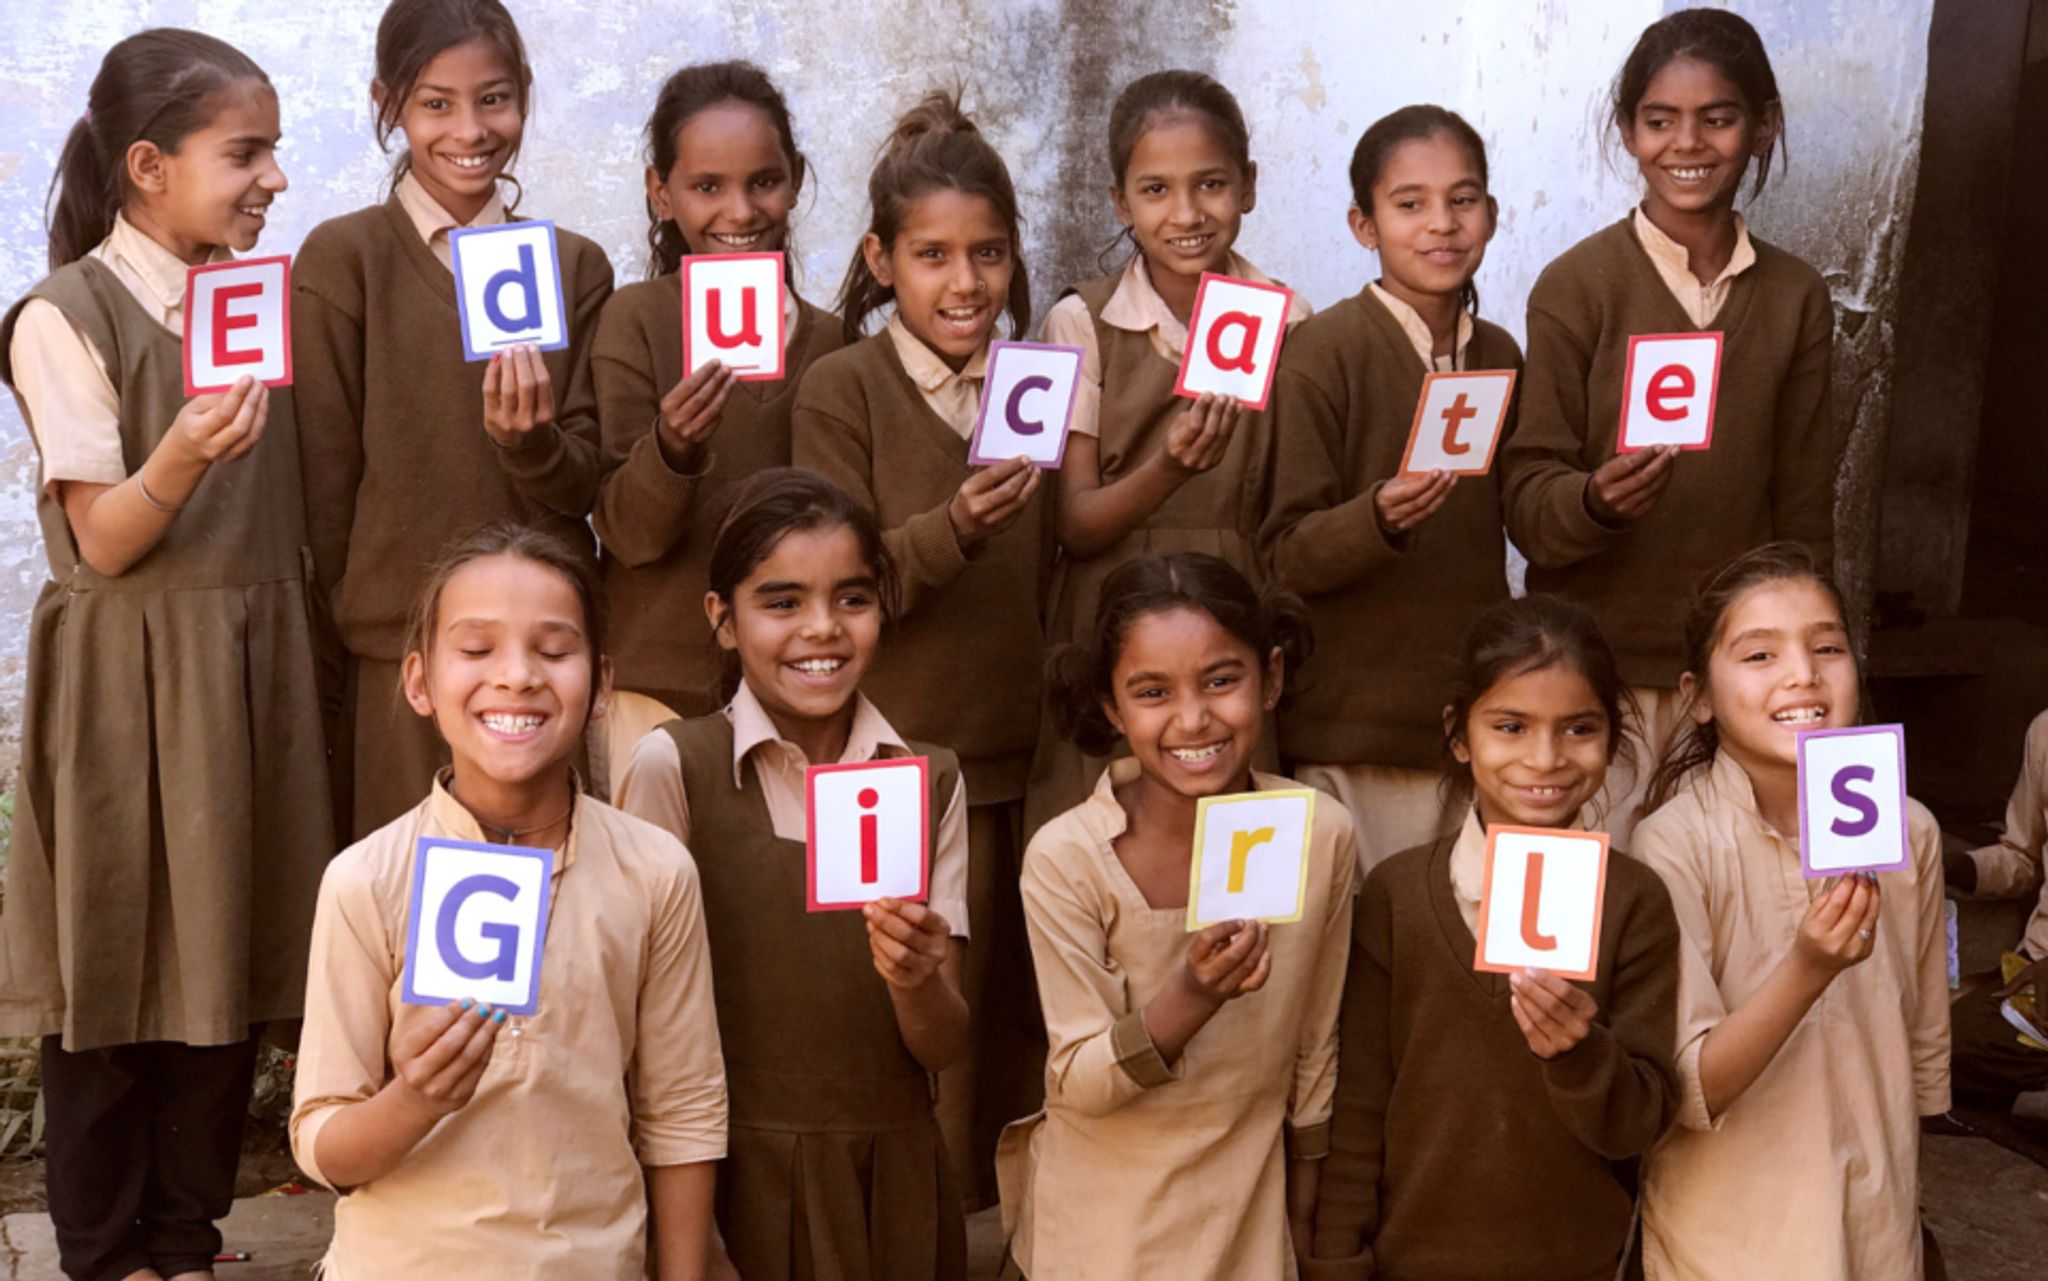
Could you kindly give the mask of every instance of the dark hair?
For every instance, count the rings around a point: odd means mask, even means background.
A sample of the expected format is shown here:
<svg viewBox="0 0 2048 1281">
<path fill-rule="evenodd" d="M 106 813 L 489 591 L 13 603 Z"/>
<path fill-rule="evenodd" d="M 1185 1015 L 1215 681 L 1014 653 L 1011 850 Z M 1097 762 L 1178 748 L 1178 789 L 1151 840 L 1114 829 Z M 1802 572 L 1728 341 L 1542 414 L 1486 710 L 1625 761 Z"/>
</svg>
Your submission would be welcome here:
<svg viewBox="0 0 2048 1281">
<path fill-rule="evenodd" d="M 1592 614 L 1585 607 L 1555 595 L 1539 593 L 1496 603 L 1482 612 L 1468 629 L 1445 714 L 1443 768 L 1448 789 L 1455 796 L 1470 797 L 1474 783 L 1470 766 L 1455 759 L 1454 746 L 1466 741 L 1469 717 L 1478 701 L 1503 681 L 1562 664 L 1586 679 L 1608 720 L 1608 761 L 1634 762 L 1634 749 L 1624 732 L 1625 718 L 1636 713 L 1636 704 L 1608 643 Z"/>
<path fill-rule="evenodd" d="M 1661 745 L 1661 755 L 1645 796 L 1645 815 L 1673 797 L 1689 772 L 1712 763 L 1719 746 L 1717 727 L 1710 721 L 1701 725 L 1690 715 L 1708 689 L 1711 658 L 1721 639 L 1727 615 L 1742 597 L 1758 587 L 1781 581 L 1805 580 L 1822 587 L 1846 622 L 1846 610 L 1838 588 L 1804 543 L 1783 541 L 1766 544 L 1735 557 L 1704 578 L 1695 588 L 1684 625 L 1684 670 L 1694 677 L 1694 691 L 1682 710 L 1681 729 L 1668 744 Z"/>
<path fill-rule="evenodd" d="M 1758 158 L 1752 196 L 1763 191 L 1774 154 L 1783 168 L 1785 131 L 1782 99 L 1765 47 L 1755 28 L 1741 16 L 1723 9 L 1693 8 L 1673 13 L 1645 28 L 1613 84 L 1611 121 L 1624 136 L 1632 130 L 1636 111 L 1653 77 L 1674 59 L 1688 58 L 1710 65 L 1736 86 L 1752 119 L 1760 125 L 1776 117 L 1777 131 Z"/>
<path fill-rule="evenodd" d="M 122 39 L 106 52 L 89 90 L 87 110 L 70 130 L 60 154 L 45 207 L 49 266 L 53 271 L 86 255 L 108 235 L 129 194 L 126 154 L 136 142 L 151 142 L 166 154 L 175 154 L 185 138 L 209 124 L 219 109 L 221 95 L 250 80 L 269 88 L 269 78 L 250 57 L 214 36 L 177 28 L 152 28 Z"/>
<path fill-rule="evenodd" d="M 1129 83 L 1119 95 L 1109 116 L 1109 155 L 1114 183 L 1121 189 L 1132 156 L 1140 139 L 1155 126 L 1183 114 L 1200 118 L 1245 177 L 1252 173 L 1249 130 L 1242 108 L 1228 89 L 1212 77 L 1194 70 L 1176 69 L 1151 73 Z M 1125 226 L 1102 252 L 1101 259 L 1105 264 L 1121 243 L 1130 242 L 1136 252 L 1133 229 Z"/>
<path fill-rule="evenodd" d="M 1363 132 L 1354 149 L 1348 170 L 1355 206 L 1367 216 L 1373 215 L 1372 193 L 1390 156 L 1400 146 L 1446 133 L 1466 149 L 1483 188 L 1489 185 L 1489 169 L 1484 143 L 1477 131 L 1458 113 L 1434 104 L 1408 105 L 1378 119 Z M 1474 282 L 1468 279 L 1461 292 L 1461 306 L 1476 317 L 1479 310 L 1479 296 Z"/>
<path fill-rule="evenodd" d="M 1219 558 L 1202 552 L 1143 555 L 1116 568 L 1102 584 L 1093 631 L 1084 641 L 1057 646 L 1047 657 L 1045 672 L 1047 705 L 1060 732 L 1090 755 L 1107 755 L 1121 737 L 1103 709 L 1113 698 L 1113 674 L 1130 627 L 1143 616 L 1188 608 L 1203 612 L 1252 649 L 1262 666 L 1276 647 L 1283 656 L 1283 682 L 1279 706 L 1290 705 L 1297 673 L 1315 650 L 1308 610 L 1299 597 L 1285 591 L 1258 592 L 1239 570 Z"/>
<path fill-rule="evenodd" d="M 764 113 L 776 131 L 789 164 L 792 192 L 800 192 L 807 172 L 807 160 L 795 143 L 790 114 L 784 97 L 762 69 L 750 62 L 737 60 L 689 65 L 674 72 L 662 86 L 646 128 L 647 163 L 665 183 L 678 160 L 677 143 L 680 131 L 699 111 L 727 102 L 743 103 Z M 646 205 L 649 218 L 650 277 L 676 271 L 688 249 L 680 229 L 673 221 L 660 219 L 650 198 Z M 784 253 L 793 258 L 785 238 Z"/>
<path fill-rule="evenodd" d="M 811 470 L 779 466 L 757 472 L 737 486 L 716 531 L 708 565 L 708 588 L 730 610 L 741 585 L 790 532 L 848 528 L 854 535 L 862 557 L 875 576 L 884 624 L 893 621 L 899 611 L 900 589 L 897 571 L 875 515 L 828 479 Z M 727 650 L 723 656 L 715 698 L 722 704 L 739 689 L 740 669 L 737 655 Z"/>
<path fill-rule="evenodd" d="M 870 221 L 866 233 L 876 236 L 885 250 L 892 246 L 912 201 L 937 190 L 953 190 L 988 200 L 1009 232 L 1014 266 L 1006 306 L 1015 338 L 1027 334 L 1031 315 L 1027 269 L 1022 255 L 1020 211 L 1011 177 L 1001 157 L 961 109 L 958 92 L 933 91 L 898 121 L 869 180 Z M 894 289 L 881 285 L 868 266 L 862 245 L 857 242 L 838 303 L 848 341 L 858 341 L 869 316 L 894 299 Z"/>
<path fill-rule="evenodd" d="M 390 137 L 399 127 L 403 111 L 427 65 L 444 51 L 479 38 L 490 42 L 502 56 L 517 83 L 520 117 L 523 122 L 530 112 L 532 73 L 522 39 L 511 15 L 501 0 L 391 0 L 379 22 L 375 42 L 375 82 L 383 88 L 382 102 L 375 104 L 375 136 L 380 147 L 388 151 Z M 397 158 L 392 173 L 394 182 L 408 171 L 412 160 L 409 149 Z M 519 153 L 516 145 L 500 174 L 514 183 L 516 204 L 517 182 L 507 173 Z"/>
</svg>

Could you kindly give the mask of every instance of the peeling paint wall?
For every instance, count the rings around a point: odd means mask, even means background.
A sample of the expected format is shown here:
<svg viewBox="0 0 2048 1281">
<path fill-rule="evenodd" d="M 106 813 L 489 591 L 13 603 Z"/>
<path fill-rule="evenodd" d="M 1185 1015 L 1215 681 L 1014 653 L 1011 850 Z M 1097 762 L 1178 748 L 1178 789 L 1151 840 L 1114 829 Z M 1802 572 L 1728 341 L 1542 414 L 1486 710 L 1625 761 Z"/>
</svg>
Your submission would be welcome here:
<svg viewBox="0 0 2048 1281">
<path fill-rule="evenodd" d="M 1236 0 L 726 0 L 687 7 L 641 0 L 514 3 L 536 67 L 536 107 L 520 165 L 525 208 L 590 234 L 608 249 L 623 280 L 644 268 L 639 135 L 658 83 L 679 63 L 737 55 L 759 61 L 785 90 L 816 174 L 796 223 L 802 288 L 814 299 L 830 297 L 862 224 L 866 171 L 894 116 L 928 86 L 956 84 L 1011 165 L 1027 212 L 1027 250 L 1040 314 L 1066 285 L 1095 274 L 1116 227 L 1107 196 L 1106 117 L 1117 91 L 1135 75 L 1174 64 L 1210 69 L 1239 95 L 1251 123 L 1260 197 L 1240 244 L 1252 259 L 1323 306 L 1355 292 L 1374 269 L 1345 229 L 1348 157 L 1358 135 L 1376 116 L 1410 101 L 1436 101 L 1464 112 L 1487 139 L 1502 225 L 1479 281 L 1486 312 L 1519 334 L 1525 295 L 1546 262 L 1629 207 L 1636 183 L 1603 123 L 1604 91 L 1642 27 L 1676 6 L 1648 0 Z M 1844 417 L 1859 424 L 1840 495 L 1851 584 L 1864 583 L 1877 460 L 1897 263 L 1915 162 L 1931 0 L 1750 0 L 1734 5 L 1763 30 L 1788 104 L 1793 166 L 1750 211 L 1759 233 L 1813 261 L 1828 277 L 1845 323 L 1837 380 Z M 106 45 L 145 24 L 199 25 L 238 43 L 268 69 L 281 93 L 291 190 L 278 207 L 262 249 L 290 252 L 314 224 L 376 198 L 387 164 L 370 139 L 367 85 L 378 4 L 352 0 L 295 6 L 249 0 L 0 0 L 0 113 L 0 298 L 15 298 L 43 274 L 42 207 L 53 163 Z M 27 615 L 44 568 L 33 514 L 34 456 L 10 397 L 0 409 L 0 766 L 11 773 Z"/>
</svg>

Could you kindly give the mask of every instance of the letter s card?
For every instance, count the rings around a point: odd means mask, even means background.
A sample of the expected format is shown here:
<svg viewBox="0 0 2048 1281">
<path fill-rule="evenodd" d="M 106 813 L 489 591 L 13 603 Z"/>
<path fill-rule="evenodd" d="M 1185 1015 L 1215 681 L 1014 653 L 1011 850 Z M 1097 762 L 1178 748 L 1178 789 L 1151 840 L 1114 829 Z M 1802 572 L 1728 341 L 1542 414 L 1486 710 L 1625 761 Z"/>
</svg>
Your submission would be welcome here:
<svg viewBox="0 0 2048 1281">
<path fill-rule="evenodd" d="M 515 1015 L 531 1015 L 537 1010 L 555 857 L 551 849 L 445 840 L 423 835 L 416 844 L 402 985 L 405 1003 L 439 1006 L 468 997 Z"/>
<path fill-rule="evenodd" d="M 1857 871 L 1891 871 L 1908 869 L 1911 858 L 1907 816 L 1903 727 L 1894 724 L 1803 732 L 1797 740 L 1801 870 L 1807 878 L 1821 878 Z"/>
<path fill-rule="evenodd" d="M 1567 979 L 1591 980 L 1596 973 L 1609 845 L 1605 832 L 1514 827 L 1497 824 L 1488 829 L 1479 912 L 1474 970 L 1507 974 L 1527 968 L 1540 969 Z"/>
</svg>

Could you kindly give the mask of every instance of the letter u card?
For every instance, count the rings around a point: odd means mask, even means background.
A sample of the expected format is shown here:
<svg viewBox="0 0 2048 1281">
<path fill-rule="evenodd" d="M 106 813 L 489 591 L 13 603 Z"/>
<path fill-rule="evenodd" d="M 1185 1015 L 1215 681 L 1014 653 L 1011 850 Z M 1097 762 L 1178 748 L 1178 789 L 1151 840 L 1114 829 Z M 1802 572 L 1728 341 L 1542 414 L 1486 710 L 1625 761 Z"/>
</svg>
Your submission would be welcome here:
<svg viewBox="0 0 2048 1281">
<path fill-rule="evenodd" d="M 1617 452 L 1630 452 L 1662 445 L 1675 445 L 1685 450 L 1705 450 L 1711 442 L 1723 337 L 1719 331 L 1684 334 L 1633 335 L 1629 341 Z"/>
<path fill-rule="evenodd" d="M 1903 727 L 1895 724 L 1800 733 L 1797 743 L 1801 870 L 1807 878 L 1821 878 L 1850 872 L 1903 870 L 1911 864 L 1907 816 Z"/>
<path fill-rule="evenodd" d="M 290 260 L 287 255 L 202 265 L 187 269 L 183 341 L 184 393 L 187 397 L 228 390 L 245 375 L 267 386 L 289 385 L 292 380 L 290 314 Z"/>
<path fill-rule="evenodd" d="M 929 804 L 929 758 L 908 757 L 862 763 L 815 766 L 807 768 L 807 908 L 812 912 L 855 909 L 882 897 L 921 902 L 928 896 Z"/>
<path fill-rule="evenodd" d="M 522 220 L 491 227 L 455 229 L 450 236 L 453 271 L 466 361 L 486 360 L 510 346 L 530 345 L 544 351 L 567 347 L 568 335 L 555 224 L 544 220 Z"/>
<path fill-rule="evenodd" d="M 1427 373 L 1401 468 L 1402 475 L 1426 474 L 1437 469 L 1452 475 L 1483 475 L 1489 471 L 1509 407 L 1516 378 L 1513 370 Z"/>
<path fill-rule="evenodd" d="M 1308 868 L 1308 853 L 1316 791 L 1298 787 L 1203 798 L 1197 801 L 1196 830 L 1190 876 L 1187 929 L 1190 933 L 1219 922 L 1236 919 L 1282 923 L 1300 920 L 1304 910 Z"/>
<path fill-rule="evenodd" d="M 511 1014 L 532 1015 L 537 1008 L 555 856 L 552 850 L 421 837 L 416 844 L 402 985 L 404 1002 L 434 1006 L 469 997 Z"/>
<path fill-rule="evenodd" d="M 770 381 L 784 378 L 784 254 L 774 252 L 684 256 L 680 270 L 683 314 L 684 371 L 690 373 L 712 360 L 732 367 L 741 381 Z"/>
<path fill-rule="evenodd" d="M 1527 968 L 1540 969 L 1568 979 L 1590 980 L 1595 976 L 1610 842 L 1605 832 L 1543 829 L 1495 825 L 1488 830 L 1474 969 L 1483 972 L 1510 973 Z"/>
<path fill-rule="evenodd" d="M 1261 284 L 1206 272 L 1201 278 L 1174 394 L 1194 399 L 1208 392 L 1230 396 L 1256 411 L 1267 406 L 1293 292 L 1282 286 Z"/>
<path fill-rule="evenodd" d="M 1086 353 L 1079 346 L 999 341 L 992 344 L 969 461 L 974 465 L 990 465 L 1022 456 L 1042 468 L 1057 469 L 1063 459 Z"/>
</svg>

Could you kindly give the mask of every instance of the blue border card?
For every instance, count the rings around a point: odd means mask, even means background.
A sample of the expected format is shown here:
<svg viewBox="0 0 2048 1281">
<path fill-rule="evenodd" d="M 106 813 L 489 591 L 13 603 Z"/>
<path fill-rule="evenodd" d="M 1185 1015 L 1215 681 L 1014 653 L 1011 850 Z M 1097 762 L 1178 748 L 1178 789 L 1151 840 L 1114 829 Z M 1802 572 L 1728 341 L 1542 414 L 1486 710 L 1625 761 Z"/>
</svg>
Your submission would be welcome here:
<svg viewBox="0 0 2048 1281">
<path fill-rule="evenodd" d="M 457 228 L 450 233 L 451 260 L 465 359 L 470 362 L 486 360 L 507 348 L 533 342 L 526 338 L 509 339 L 494 346 L 479 348 L 473 341 L 461 246 L 468 239 L 545 229 L 550 261 L 554 315 L 559 318 L 560 332 L 554 341 L 531 343 L 544 352 L 568 347 L 568 321 L 562 285 L 561 259 L 555 225 L 551 220 L 514 220 L 490 227 Z M 545 311 L 547 299 L 536 299 L 536 305 Z"/>
<path fill-rule="evenodd" d="M 402 983 L 402 999 L 409 1004 L 436 1006 L 477 994 L 473 992 L 423 993 L 418 988 L 417 963 L 421 952 L 424 924 L 421 908 L 429 867 L 437 850 L 535 860 L 539 865 L 540 898 L 533 922 L 534 931 L 531 968 L 521 1001 L 491 1001 L 490 1005 L 511 1015 L 531 1016 L 537 1007 L 551 902 L 555 852 L 550 849 L 481 843 L 422 836 L 416 842 L 408 910 L 408 924 Z"/>
</svg>

